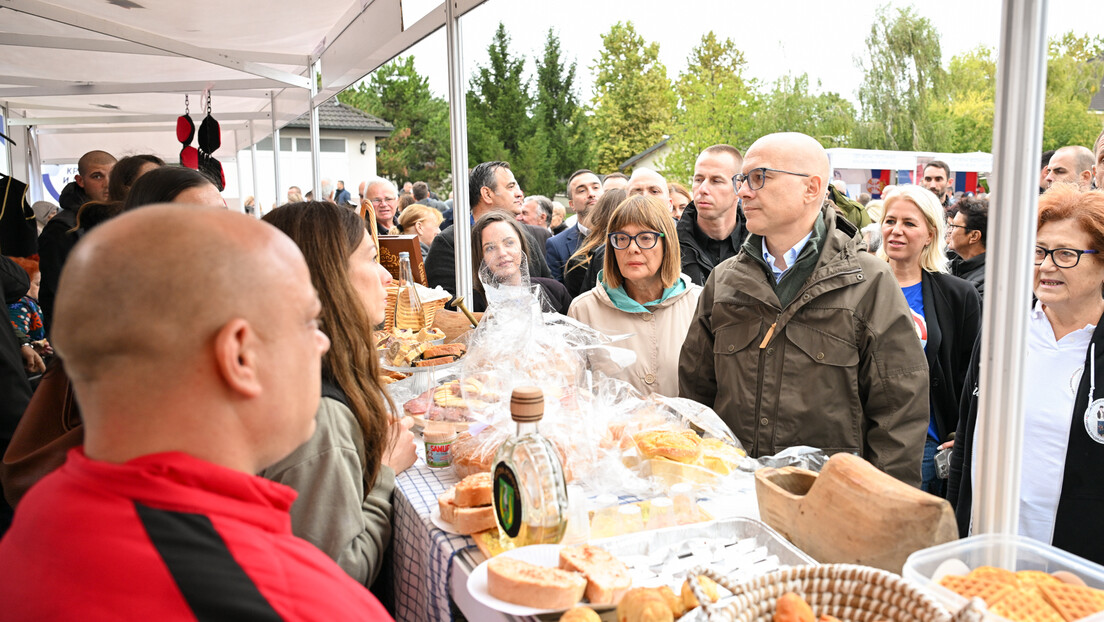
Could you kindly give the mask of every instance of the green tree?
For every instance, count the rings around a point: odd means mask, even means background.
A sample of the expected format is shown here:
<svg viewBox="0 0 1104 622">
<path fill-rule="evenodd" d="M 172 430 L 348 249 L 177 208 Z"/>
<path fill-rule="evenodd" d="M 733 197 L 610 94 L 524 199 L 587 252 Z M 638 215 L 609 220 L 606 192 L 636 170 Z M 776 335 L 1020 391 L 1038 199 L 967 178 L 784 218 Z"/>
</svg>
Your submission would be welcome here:
<svg viewBox="0 0 1104 622">
<path fill-rule="evenodd" d="M 859 93 L 863 119 L 855 129 L 855 146 L 877 149 L 923 150 L 931 140 L 930 102 L 939 99 L 944 80 L 939 33 L 928 19 L 919 16 L 913 7 L 891 9 L 887 4 L 879 8 L 866 41 L 868 53 L 859 64 L 865 75 Z"/>
<path fill-rule="evenodd" d="M 449 156 L 448 108 L 445 100 L 433 96 L 428 85 L 428 80 L 416 72 L 412 55 L 383 65 L 372 74 L 369 80 L 339 94 L 339 101 L 384 119 L 396 127 L 390 137 L 378 139 L 377 171 L 380 175 L 391 179 L 400 185 L 408 181 L 425 181 L 436 189 L 450 173 Z"/>
<path fill-rule="evenodd" d="M 759 104 L 754 82 L 744 78 L 746 61 L 731 39 L 718 41 L 713 31 L 708 31 L 689 55 L 687 69 L 680 75 L 675 87 L 679 100 L 670 142 L 672 150 L 664 161 L 665 174 L 669 179 L 687 182 L 692 176 L 696 158 L 702 150 L 714 144 L 727 143 L 736 146 L 748 146 L 756 136 L 754 117 Z"/>
<path fill-rule="evenodd" d="M 488 48 L 488 64 L 477 68 L 471 80 L 467 98 L 467 110 L 469 145 L 476 145 L 476 149 L 469 148 L 469 161 L 471 166 L 490 159 L 505 159 L 510 162 L 515 175 L 524 189 L 531 173 L 519 159 L 522 144 L 532 135 L 532 125 L 529 115 L 531 100 L 528 90 L 528 81 L 524 76 L 524 58 L 512 56 L 509 50 L 510 38 L 501 22 Z M 498 151 L 498 144 L 504 149 L 499 158 L 491 157 Z M 477 128 L 484 136 L 472 135 Z"/>
<path fill-rule="evenodd" d="M 855 123 L 856 113 L 853 104 L 836 93 L 810 94 L 808 74 L 802 74 L 798 76 L 787 75 L 776 80 L 772 90 L 764 97 L 765 102 L 756 118 L 756 126 L 759 134 L 793 131 L 801 132 L 816 138 L 825 148 L 849 146 Z"/>
<path fill-rule="evenodd" d="M 1043 141 L 1043 150 L 1054 149 L 1070 145 L 1083 145 L 1092 149 L 1096 138 L 1101 133 L 1102 121 L 1100 116 L 1088 110 L 1089 103 L 1099 88 L 1104 72 L 1104 37 L 1075 37 L 1072 32 L 1049 41 Z"/>
<path fill-rule="evenodd" d="M 533 154 L 538 156 L 530 189 L 523 186 L 528 194 L 544 194 L 550 196 L 562 190 L 568 176 L 577 169 L 589 167 L 591 157 L 589 136 L 586 130 L 586 117 L 575 90 L 576 62 L 568 64 L 564 61 L 559 38 L 549 28 L 542 59 L 536 61 L 536 84 L 537 90 L 533 114 L 534 130 L 532 139 L 526 143 Z"/>
<path fill-rule="evenodd" d="M 996 63 L 991 49 L 983 46 L 951 59 L 947 75 L 944 98 L 931 101 L 929 117 L 933 130 L 932 150 L 952 152 L 991 151 L 992 145 L 996 74 Z"/>
<path fill-rule="evenodd" d="M 595 163 L 600 172 L 612 172 L 627 159 L 661 141 L 671 129 L 675 98 L 665 66 L 658 60 L 659 44 L 646 43 L 630 22 L 614 24 L 608 33 L 602 36 L 603 48 L 593 70 L 595 75 L 593 103 L 592 136 L 595 146 Z"/>
</svg>

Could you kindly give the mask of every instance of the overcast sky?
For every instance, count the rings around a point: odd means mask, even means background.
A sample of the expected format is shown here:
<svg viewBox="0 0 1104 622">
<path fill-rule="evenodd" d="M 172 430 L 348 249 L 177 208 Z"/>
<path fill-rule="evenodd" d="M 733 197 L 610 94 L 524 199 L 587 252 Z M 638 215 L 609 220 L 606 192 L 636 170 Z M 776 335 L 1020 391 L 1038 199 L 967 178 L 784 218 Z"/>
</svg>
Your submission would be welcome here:
<svg viewBox="0 0 1104 622">
<path fill-rule="evenodd" d="M 601 37 L 615 22 L 632 20 L 638 33 L 647 41 L 660 43 L 660 56 L 672 81 L 685 69 L 690 51 L 710 29 L 721 39 L 731 38 L 748 60 L 747 75 L 769 84 L 782 75 L 808 73 L 813 89 L 836 92 L 853 101 L 863 76 L 855 60 L 866 51 L 865 41 L 878 8 L 885 0 L 850 0 L 846 2 L 824 2 L 820 0 L 585 0 L 559 0 L 553 3 L 530 0 L 488 0 L 461 19 L 465 75 L 469 77 L 477 65 L 486 63 L 486 49 L 500 20 L 511 37 L 511 52 L 525 56 L 528 75 L 534 71 L 533 59 L 542 56 L 547 29 L 553 28 L 560 38 L 565 57 L 578 63 L 578 92 L 585 103 L 592 98 L 591 69 L 601 49 Z M 928 0 L 914 5 L 919 14 L 932 20 L 940 34 L 945 67 L 951 57 L 982 45 L 997 47 L 999 36 L 1001 3 L 994 0 Z M 1073 31 L 1078 34 L 1104 35 L 1104 3 L 1099 0 L 1050 0 L 1047 21 L 1049 35 Z M 411 49 L 419 72 L 427 76 L 436 95 L 447 96 L 446 38 L 443 28 Z M 408 19 L 420 15 L 438 4 L 438 0 L 403 0 Z M 891 5 L 905 7 L 910 3 L 895 1 Z"/>
</svg>

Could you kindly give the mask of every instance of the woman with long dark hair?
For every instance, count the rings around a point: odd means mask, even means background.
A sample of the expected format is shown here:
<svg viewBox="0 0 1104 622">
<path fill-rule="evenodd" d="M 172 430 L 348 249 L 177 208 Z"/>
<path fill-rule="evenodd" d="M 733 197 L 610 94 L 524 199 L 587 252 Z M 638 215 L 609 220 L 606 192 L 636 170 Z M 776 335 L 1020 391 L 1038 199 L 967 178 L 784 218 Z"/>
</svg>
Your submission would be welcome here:
<svg viewBox="0 0 1104 622">
<path fill-rule="evenodd" d="M 392 278 L 378 262 L 378 252 L 362 220 L 354 211 L 326 202 L 284 204 L 263 218 L 289 236 L 303 252 L 322 306 L 320 327 L 332 343 L 323 360 L 323 395 L 316 417 L 318 427 L 309 441 L 261 475 L 295 488 L 300 494 L 291 510 L 293 532 L 315 544 L 339 563 L 355 579 L 370 586 L 380 569 L 384 552 L 390 539 L 391 501 L 396 475 L 416 460 L 412 433 L 390 416 L 394 408 L 379 382 L 380 368 L 371 337 L 371 327 L 383 322 L 386 304 L 385 288 Z"/>
</svg>

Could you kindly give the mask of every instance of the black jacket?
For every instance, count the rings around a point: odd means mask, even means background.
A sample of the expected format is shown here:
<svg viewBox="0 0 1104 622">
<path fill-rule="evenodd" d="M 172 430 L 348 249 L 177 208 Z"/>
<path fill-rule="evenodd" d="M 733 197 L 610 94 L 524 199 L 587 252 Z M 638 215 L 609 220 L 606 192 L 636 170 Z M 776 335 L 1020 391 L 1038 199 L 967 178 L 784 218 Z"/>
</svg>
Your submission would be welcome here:
<svg viewBox="0 0 1104 622">
<path fill-rule="evenodd" d="M 39 300 L 44 315 L 43 320 L 48 334 L 51 328 L 56 293 L 60 274 L 69 253 L 79 239 L 78 232 L 70 232 L 76 225 L 78 210 L 88 199 L 81 188 L 74 182 L 70 182 L 63 190 L 59 199 L 61 209 L 44 227 L 38 238 L 41 278 Z"/>
<path fill-rule="evenodd" d="M 439 286 L 449 292 L 452 296 L 456 297 L 455 286 L 455 230 L 453 226 L 449 226 L 438 234 L 433 240 L 428 257 L 424 258 L 425 267 L 429 288 Z M 539 244 L 527 230 L 526 232 L 529 249 L 528 257 L 530 276 L 547 278 L 551 276 L 543 250 L 543 246 Z M 479 278 L 476 273 L 473 278 Z"/>
<path fill-rule="evenodd" d="M 953 275 L 963 279 L 973 284 L 982 300 L 984 299 L 985 279 L 985 270 L 986 252 L 964 261 L 961 257 L 955 255 L 951 262 L 951 272 Z"/>
<path fill-rule="evenodd" d="M 1104 472 L 1104 444 L 1095 443 L 1086 432 L 1083 417 L 1088 405 L 1090 373 L 1082 373 L 1073 410 L 1061 492 L 1056 513 L 1053 541 L 1054 546 L 1098 563 L 1104 563 L 1104 540 L 1092 537 L 1104 512 L 1104 486 L 1100 485 L 1099 475 Z M 948 485 L 948 500 L 954 508 L 961 537 L 968 535 L 971 523 L 973 458 L 972 453 L 977 418 L 980 338 L 973 350 L 953 454 Z M 1101 316 L 1090 342 L 1096 345 L 1096 386 L 1104 386 L 1104 316 Z M 1085 352 L 1085 371 L 1090 369 L 1091 346 Z M 1036 387 L 1032 390 L 1047 390 L 1046 387 Z"/>
<path fill-rule="evenodd" d="M 594 248 L 589 254 L 589 261 L 584 265 L 580 265 L 585 260 L 581 258 L 569 259 L 565 269 L 563 282 L 569 295 L 573 299 L 595 287 L 598 280 L 598 273 L 603 270 L 606 245 L 602 244 Z"/>
<path fill-rule="evenodd" d="M 710 238 L 698 227 L 696 205 L 692 202 L 687 205 L 676 227 L 681 249 L 681 264 L 682 272 L 689 276 L 695 284 L 704 285 L 706 279 L 717 264 L 738 254 L 743 243 L 747 237 L 746 219 L 741 208 L 737 206 L 737 219 L 733 230 L 728 239 L 717 241 Z M 714 252 L 706 249 L 719 249 L 719 256 L 714 260 Z"/>
<path fill-rule="evenodd" d="M 551 310 L 562 315 L 566 315 L 572 301 L 564 285 L 552 278 L 530 277 L 531 283 L 540 286 L 545 297 L 551 308 L 545 311 Z M 476 289 L 473 293 L 474 300 L 469 309 L 473 312 L 483 312 L 487 310 L 486 294 Z"/>
<path fill-rule="evenodd" d="M 940 442 L 946 442 L 957 428 L 960 402 L 974 344 L 980 333 L 980 299 L 971 284 L 959 278 L 946 274 L 922 271 L 922 286 L 928 335 L 925 352 L 929 367 L 930 401 Z"/>
<path fill-rule="evenodd" d="M 5 453 L 10 443 L 16 427 L 31 399 L 32 391 L 24 368 L 20 344 L 10 326 L 0 327 L 0 457 Z M 17 264 L 6 257 L 0 256 L 0 281 L 6 305 L 16 303 L 27 293 L 30 283 L 27 273 Z M 5 531 L 10 523 L 12 511 L 0 493 L 0 536 Z M 3 324 L 8 324 L 6 317 Z"/>
</svg>

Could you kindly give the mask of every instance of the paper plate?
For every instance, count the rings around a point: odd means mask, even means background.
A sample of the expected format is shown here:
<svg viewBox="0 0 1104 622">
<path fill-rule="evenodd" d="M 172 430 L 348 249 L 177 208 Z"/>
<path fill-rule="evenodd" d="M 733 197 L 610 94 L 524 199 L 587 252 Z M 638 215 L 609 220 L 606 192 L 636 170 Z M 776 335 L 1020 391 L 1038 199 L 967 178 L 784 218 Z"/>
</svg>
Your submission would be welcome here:
<svg viewBox="0 0 1104 622">
<path fill-rule="evenodd" d="M 433 507 L 430 514 L 431 521 L 436 527 L 447 533 L 457 535 L 468 535 L 458 532 L 452 524 L 445 521 L 442 518 L 438 507 Z"/>
<path fill-rule="evenodd" d="M 490 595 L 487 588 L 487 565 L 488 561 L 484 561 L 472 571 L 467 584 L 469 593 L 480 603 L 494 610 L 513 616 L 533 616 L 548 613 L 560 613 L 567 609 L 541 609 L 502 601 Z M 559 564 L 559 553 L 563 546 L 558 544 L 541 544 L 527 546 L 503 552 L 499 556 L 517 559 L 537 565 L 557 568 Z M 614 609 L 614 605 L 594 605 L 582 602 L 598 612 Z"/>
</svg>

